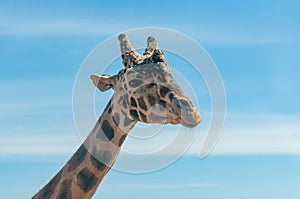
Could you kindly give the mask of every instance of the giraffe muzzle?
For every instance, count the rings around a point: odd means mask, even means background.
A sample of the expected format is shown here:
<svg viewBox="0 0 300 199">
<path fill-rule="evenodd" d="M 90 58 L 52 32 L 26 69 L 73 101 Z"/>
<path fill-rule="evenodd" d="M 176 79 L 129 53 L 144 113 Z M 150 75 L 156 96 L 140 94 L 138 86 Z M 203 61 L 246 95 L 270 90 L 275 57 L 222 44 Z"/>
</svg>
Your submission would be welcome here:
<svg viewBox="0 0 300 199">
<path fill-rule="evenodd" d="M 192 128 L 196 126 L 200 123 L 201 119 L 201 115 L 197 112 L 194 113 L 190 116 L 182 116 L 181 120 L 181 124 L 186 127 Z"/>
<path fill-rule="evenodd" d="M 180 122 L 183 126 L 187 127 L 192 128 L 199 124 L 201 120 L 201 116 L 200 114 L 194 105 L 190 102 L 184 99 L 176 99 L 175 102 L 177 111 L 176 109 L 176 111 L 180 117 Z"/>
</svg>

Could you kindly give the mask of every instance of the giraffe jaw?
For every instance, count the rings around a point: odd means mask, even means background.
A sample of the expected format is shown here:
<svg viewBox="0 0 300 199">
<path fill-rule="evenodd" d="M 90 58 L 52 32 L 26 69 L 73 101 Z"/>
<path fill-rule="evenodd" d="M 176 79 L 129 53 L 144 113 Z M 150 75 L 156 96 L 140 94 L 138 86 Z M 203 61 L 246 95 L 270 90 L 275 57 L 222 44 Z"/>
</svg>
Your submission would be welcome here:
<svg viewBox="0 0 300 199">
<path fill-rule="evenodd" d="M 166 123 L 170 123 L 175 125 L 176 124 L 180 124 L 184 126 L 189 128 L 193 128 L 198 125 L 201 121 L 201 115 L 197 112 L 193 115 L 195 116 L 189 117 L 185 117 L 179 116 L 173 119 L 172 118 L 170 122 L 166 122 Z"/>
</svg>

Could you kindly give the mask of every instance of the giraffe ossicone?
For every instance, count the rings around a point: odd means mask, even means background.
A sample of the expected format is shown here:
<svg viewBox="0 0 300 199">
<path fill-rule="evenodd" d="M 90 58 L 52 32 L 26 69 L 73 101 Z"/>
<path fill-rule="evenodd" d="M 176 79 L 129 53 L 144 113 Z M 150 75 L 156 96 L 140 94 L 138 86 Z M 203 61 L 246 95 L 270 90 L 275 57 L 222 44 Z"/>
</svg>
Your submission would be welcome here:
<svg viewBox="0 0 300 199">
<path fill-rule="evenodd" d="M 136 52 L 125 34 L 120 34 L 118 38 L 120 42 L 120 46 L 122 55 L 122 61 L 125 69 L 120 70 L 118 74 L 112 76 L 108 75 L 91 75 L 92 82 L 100 91 L 104 92 L 110 89 L 114 90 L 113 95 L 96 124 L 84 142 L 71 158 L 52 180 L 51 180 L 32 198 L 85 198 L 87 199 L 92 197 L 96 191 L 99 185 L 115 161 L 122 145 L 125 140 L 128 133 L 137 122 L 168 124 L 181 124 L 187 127 L 194 127 L 200 122 L 201 117 L 198 111 L 191 101 L 184 93 L 180 87 L 173 78 L 169 67 L 164 57 L 163 51 L 159 49 L 155 37 L 148 37 L 146 49 L 142 56 Z"/>
</svg>

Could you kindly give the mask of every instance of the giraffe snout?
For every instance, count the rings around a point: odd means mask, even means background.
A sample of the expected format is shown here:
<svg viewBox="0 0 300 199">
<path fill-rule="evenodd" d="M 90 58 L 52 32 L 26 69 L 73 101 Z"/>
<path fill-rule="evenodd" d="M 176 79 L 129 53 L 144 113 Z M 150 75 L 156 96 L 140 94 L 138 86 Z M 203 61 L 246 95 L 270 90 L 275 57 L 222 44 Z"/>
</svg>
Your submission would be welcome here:
<svg viewBox="0 0 300 199">
<path fill-rule="evenodd" d="M 176 98 L 175 103 L 178 113 L 179 116 L 180 114 L 180 120 L 182 125 L 187 127 L 192 128 L 199 124 L 201 120 L 201 116 L 200 114 L 194 105 L 190 102 L 184 99 L 177 99 Z"/>
<path fill-rule="evenodd" d="M 190 116 L 182 117 L 181 119 L 181 123 L 182 125 L 187 127 L 192 128 L 196 126 L 200 123 L 201 119 L 201 115 L 197 112 L 199 111 L 194 112 L 196 113 L 190 114 Z"/>
</svg>

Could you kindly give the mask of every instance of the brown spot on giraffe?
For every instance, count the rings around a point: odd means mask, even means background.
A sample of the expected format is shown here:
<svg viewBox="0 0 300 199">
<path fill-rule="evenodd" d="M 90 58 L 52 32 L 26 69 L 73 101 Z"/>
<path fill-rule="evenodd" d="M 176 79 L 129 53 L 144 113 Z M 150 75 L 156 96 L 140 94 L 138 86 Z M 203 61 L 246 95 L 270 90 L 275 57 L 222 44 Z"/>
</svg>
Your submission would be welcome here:
<svg viewBox="0 0 300 199">
<path fill-rule="evenodd" d="M 96 138 L 103 140 L 104 137 L 102 136 L 105 135 L 106 139 L 110 140 L 109 141 L 113 139 L 114 137 L 114 130 L 108 121 L 109 120 L 104 120 L 102 123 L 101 127 L 102 131 L 101 131 L 97 134 Z"/>
<path fill-rule="evenodd" d="M 138 79 L 132 79 L 134 80 L 130 80 L 129 83 L 130 86 L 135 88 L 136 87 L 140 86 L 143 82 L 142 80 Z"/>
<path fill-rule="evenodd" d="M 143 97 L 142 96 L 138 98 L 138 101 L 139 107 L 146 111 L 147 111 L 147 106 L 145 101 Z"/>
<path fill-rule="evenodd" d="M 169 88 L 164 86 L 160 86 L 160 93 L 161 97 L 165 98 L 164 97 L 170 92 L 170 89 Z"/>
<path fill-rule="evenodd" d="M 132 118 L 138 120 L 139 118 L 138 112 L 136 110 L 132 109 L 130 111 L 130 116 L 131 114 Z"/>
<path fill-rule="evenodd" d="M 145 122 L 147 122 L 147 118 L 145 114 L 143 112 L 139 111 L 140 119 L 140 121 Z"/>
<path fill-rule="evenodd" d="M 137 107 L 137 105 L 136 101 L 132 96 L 130 99 L 131 106 L 136 107 Z"/>
<path fill-rule="evenodd" d="M 91 190 L 96 184 L 98 180 L 98 179 L 95 175 L 95 174 L 90 171 L 87 167 L 84 167 L 77 175 L 77 184 L 82 191 L 87 192 Z"/>
</svg>

